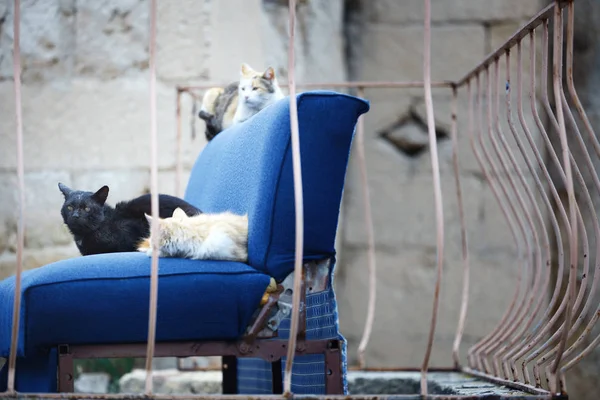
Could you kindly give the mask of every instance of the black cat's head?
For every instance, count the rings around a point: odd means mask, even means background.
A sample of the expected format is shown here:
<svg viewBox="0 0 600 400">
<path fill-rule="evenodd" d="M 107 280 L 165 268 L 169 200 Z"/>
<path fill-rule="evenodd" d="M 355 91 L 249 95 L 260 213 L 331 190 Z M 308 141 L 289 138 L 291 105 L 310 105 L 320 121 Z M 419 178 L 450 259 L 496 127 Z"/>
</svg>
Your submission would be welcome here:
<svg viewBox="0 0 600 400">
<path fill-rule="evenodd" d="M 73 234 L 83 234 L 91 232 L 99 228 L 105 217 L 105 204 L 109 190 L 108 186 L 104 186 L 94 193 L 85 191 L 73 190 L 61 183 L 58 183 L 58 187 L 64 196 L 65 200 L 61 209 L 61 213 L 64 222 Z"/>
</svg>

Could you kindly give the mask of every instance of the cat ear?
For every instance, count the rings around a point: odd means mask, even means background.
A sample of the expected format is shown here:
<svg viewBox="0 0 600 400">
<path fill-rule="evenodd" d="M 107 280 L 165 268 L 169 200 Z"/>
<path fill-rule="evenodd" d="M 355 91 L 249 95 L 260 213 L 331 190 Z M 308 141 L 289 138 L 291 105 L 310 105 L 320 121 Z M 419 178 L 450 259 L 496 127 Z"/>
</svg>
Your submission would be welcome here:
<svg viewBox="0 0 600 400">
<path fill-rule="evenodd" d="M 65 185 L 59 182 L 58 185 L 59 190 L 60 190 L 65 198 L 65 199 L 74 191 L 71 189 Z"/>
<path fill-rule="evenodd" d="M 108 196 L 109 191 L 109 187 L 105 185 L 102 187 L 96 192 L 91 196 L 91 198 L 101 205 L 104 205 Z"/>
<path fill-rule="evenodd" d="M 273 80 L 275 77 L 275 73 L 273 68 L 272 67 L 268 67 L 266 71 L 264 72 L 263 77 L 264 78 L 269 80 Z"/>
<path fill-rule="evenodd" d="M 183 219 L 187 218 L 187 214 L 179 207 L 177 207 L 174 211 L 172 217 L 178 219 Z"/>
<path fill-rule="evenodd" d="M 244 63 L 242 63 L 241 68 L 241 76 L 244 76 L 250 74 L 253 70 L 248 64 Z"/>
</svg>

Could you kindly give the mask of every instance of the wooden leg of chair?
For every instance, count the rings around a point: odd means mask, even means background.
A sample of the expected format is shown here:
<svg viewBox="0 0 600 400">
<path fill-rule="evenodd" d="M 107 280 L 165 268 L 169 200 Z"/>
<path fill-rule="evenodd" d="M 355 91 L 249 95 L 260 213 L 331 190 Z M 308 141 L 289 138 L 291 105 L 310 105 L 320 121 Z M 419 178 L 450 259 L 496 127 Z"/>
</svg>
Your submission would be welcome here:
<svg viewBox="0 0 600 400">
<path fill-rule="evenodd" d="M 69 350 L 69 347 L 66 345 L 60 345 L 58 348 L 58 391 L 59 393 L 63 392 L 70 393 L 74 392 L 74 372 L 73 357 Z"/>
<path fill-rule="evenodd" d="M 329 347 L 325 353 L 325 363 L 326 385 L 326 395 L 339 395 L 343 394 L 343 381 L 341 359 L 341 343 L 337 340 L 332 340 L 327 347 Z"/>
<path fill-rule="evenodd" d="M 222 394 L 238 394 L 237 377 L 237 358 L 234 356 L 222 356 Z"/>
<path fill-rule="evenodd" d="M 280 358 L 279 360 L 271 363 L 272 373 L 272 394 L 283 394 L 283 385 L 282 366 L 282 362 Z"/>
</svg>

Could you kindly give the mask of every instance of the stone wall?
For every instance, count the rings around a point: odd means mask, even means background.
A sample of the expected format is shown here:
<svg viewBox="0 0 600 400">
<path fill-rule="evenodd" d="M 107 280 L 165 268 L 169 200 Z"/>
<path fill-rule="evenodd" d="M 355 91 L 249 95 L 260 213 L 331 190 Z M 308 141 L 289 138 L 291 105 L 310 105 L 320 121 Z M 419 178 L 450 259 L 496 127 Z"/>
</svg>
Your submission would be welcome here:
<svg viewBox="0 0 600 400">
<path fill-rule="evenodd" d="M 79 189 L 94 190 L 107 183 L 111 189 L 110 204 L 149 191 L 147 0 L 28 0 L 22 5 L 23 98 L 26 180 L 26 269 L 78 254 L 60 218 L 61 195 L 57 188 L 58 181 Z M 433 193 L 422 90 L 377 90 L 365 91 L 373 106 L 366 118 L 366 150 L 375 226 L 378 270 L 378 305 L 373 334 L 367 354 L 368 366 L 419 366 L 422 360 L 431 311 L 436 260 Z M 286 0 L 179 0 L 159 2 L 158 27 L 158 70 L 159 190 L 164 193 L 175 193 L 175 84 L 233 81 L 243 60 L 258 69 L 273 65 L 284 82 L 287 68 L 287 15 Z M 357 80 L 422 80 L 423 4 L 422 0 L 306 0 L 298 7 L 298 82 Z M 516 266 L 512 239 L 472 154 L 466 136 L 466 97 L 461 93 L 458 104 L 461 168 L 472 263 L 472 289 L 463 352 L 497 323 L 513 289 Z M 458 79 L 542 7 L 540 0 L 447 0 L 432 3 L 432 74 L 433 80 Z M 361 197 L 356 160 L 352 156 L 344 199 L 339 237 L 339 266 L 336 280 L 342 330 L 350 345 L 350 362 L 354 362 L 366 311 L 367 256 Z M 449 364 L 462 287 L 459 225 L 451 166 L 450 121 L 450 96 L 448 90 L 434 90 L 444 200 L 446 243 L 441 306 L 432 363 L 437 366 Z M 16 170 L 12 73 L 12 1 L 0 5 L 0 138 L 0 279 L 14 273 L 15 256 Z M 183 109 L 184 143 L 184 170 L 186 174 L 205 143 L 201 123 L 197 120 L 196 139 L 192 141 L 190 125 L 191 104 L 186 96 Z"/>
</svg>

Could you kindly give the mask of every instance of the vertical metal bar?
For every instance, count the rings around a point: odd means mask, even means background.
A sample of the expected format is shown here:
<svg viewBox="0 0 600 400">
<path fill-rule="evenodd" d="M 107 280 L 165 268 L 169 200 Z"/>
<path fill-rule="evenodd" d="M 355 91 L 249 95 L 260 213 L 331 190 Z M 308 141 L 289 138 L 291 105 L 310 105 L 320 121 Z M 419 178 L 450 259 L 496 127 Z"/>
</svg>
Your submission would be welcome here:
<svg viewBox="0 0 600 400">
<path fill-rule="evenodd" d="M 58 373 L 58 392 L 65 393 L 70 393 L 74 392 L 74 364 L 73 355 L 69 351 L 68 346 L 59 346 Z"/>
<path fill-rule="evenodd" d="M 549 378 L 551 391 L 559 392 L 557 374 L 568 337 L 569 328 L 571 324 L 572 308 L 575 299 L 577 264 L 578 255 L 577 252 L 577 226 L 576 211 L 575 207 L 576 203 L 569 153 L 569 148 L 566 133 L 565 122 L 562 102 L 560 96 L 562 89 L 562 10 L 558 0 L 555 4 L 554 29 L 554 52 L 553 81 L 556 111 L 559 128 L 559 135 L 562 149 L 564 169 L 567 180 L 567 188 L 571 226 L 571 234 L 572 238 L 570 252 L 570 267 L 567 298 L 567 303 L 564 318 L 566 328 L 559 344 L 558 353 L 554 363 L 549 371 L 551 374 Z"/>
<path fill-rule="evenodd" d="M 453 150 L 453 166 L 455 178 L 457 201 L 461 231 L 462 256 L 463 260 L 463 286 L 460 313 L 456 331 L 452 354 L 455 367 L 460 369 L 460 361 L 459 350 L 464 330 L 467 312 L 469 295 L 470 265 L 470 260 L 468 246 L 468 239 L 466 227 L 463 203 L 459 164 L 459 150 L 457 134 L 457 88 L 453 86 L 453 92 L 451 108 L 451 135 Z M 474 124 L 473 107 L 471 92 L 471 83 L 470 79 L 467 83 L 469 102 L 469 131 L 471 136 Z"/>
<path fill-rule="evenodd" d="M 376 261 L 374 231 L 370 199 L 370 195 L 364 145 L 364 116 L 360 116 L 358 122 L 356 136 L 357 134 L 357 153 L 361 179 L 363 198 L 365 225 L 367 233 L 368 249 L 369 292 L 367 315 L 362 337 L 358 347 L 357 353 L 360 367 L 364 369 L 366 365 L 365 357 L 365 353 L 373 327 L 376 301 Z M 359 86 L 358 91 L 358 97 L 364 97 L 364 89 Z"/>
<path fill-rule="evenodd" d="M 343 377 L 340 373 L 342 368 L 341 351 L 341 345 L 339 341 L 334 341 L 332 340 L 327 351 L 325 353 L 325 368 L 326 380 L 325 384 L 326 388 L 325 393 L 327 395 L 338 395 L 343 394 Z"/>
<path fill-rule="evenodd" d="M 294 181 L 294 193 L 296 218 L 295 223 L 296 227 L 294 283 L 291 320 L 284 381 L 284 391 L 285 395 L 291 395 L 292 367 L 295 354 L 299 317 L 299 309 L 301 293 L 303 247 L 304 231 L 302 177 L 300 151 L 299 126 L 297 108 L 295 73 L 295 33 L 296 11 L 296 0 L 289 0 L 289 31 L 288 54 L 288 79 L 290 102 L 290 119 L 292 150 L 292 157 Z"/>
<path fill-rule="evenodd" d="M 156 16 L 157 0 L 150 0 L 150 32 L 149 55 L 150 85 L 150 124 L 151 162 L 151 212 L 152 216 L 151 227 L 152 248 L 151 267 L 149 308 L 148 331 L 148 339 L 146 359 L 146 370 L 145 393 L 150 396 L 153 390 L 152 369 L 152 364 L 155 347 L 157 308 L 158 284 L 158 264 L 159 216 L 157 166 L 157 119 L 156 88 Z"/>
<path fill-rule="evenodd" d="M 177 126 L 176 135 L 176 165 L 175 188 L 175 195 L 181 197 L 183 194 L 181 190 L 182 172 L 182 132 L 181 109 L 181 91 L 178 86 L 176 89 L 176 122 Z"/>
<path fill-rule="evenodd" d="M 423 361 L 421 369 L 421 395 L 427 396 L 427 371 L 433 344 L 439 306 L 439 299 L 443 268 L 444 240 L 444 232 L 443 209 L 437 144 L 435 128 L 435 123 L 431 87 L 431 0 L 425 0 L 424 45 L 424 53 L 423 66 L 425 99 L 431 159 L 436 218 L 437 272 L 434 295 L 433 308 L 426 352 Z"/>
<path fill-rule="evenodd" d="M 21 70 L 20 47 L 20 0 L 14 0 L 13 28 L 14 30 L 13 53 L 13 72 L 15 103 L 17 154 L 17 169 L 19 202 L 18 209 L 17 234 L 17 250 L 16 269 L 11 337 L 11 341 L 8 364 L 8 374 L 7 391 L 11 393 L 15 392 L 15 372 L 20 321 L 21 293 L 21 278 L 23 266 L 24 230 L 25 187 L 24 178 L 23 135 L 21 90 Z"/>
</svg>

